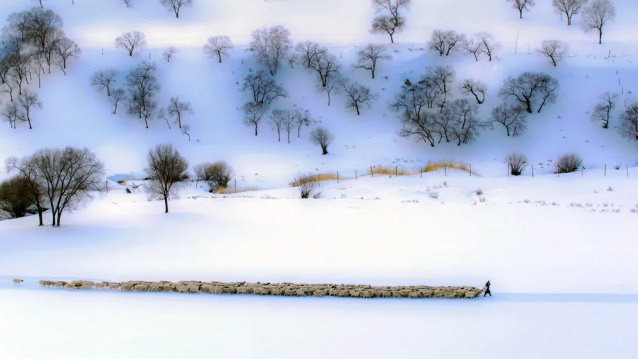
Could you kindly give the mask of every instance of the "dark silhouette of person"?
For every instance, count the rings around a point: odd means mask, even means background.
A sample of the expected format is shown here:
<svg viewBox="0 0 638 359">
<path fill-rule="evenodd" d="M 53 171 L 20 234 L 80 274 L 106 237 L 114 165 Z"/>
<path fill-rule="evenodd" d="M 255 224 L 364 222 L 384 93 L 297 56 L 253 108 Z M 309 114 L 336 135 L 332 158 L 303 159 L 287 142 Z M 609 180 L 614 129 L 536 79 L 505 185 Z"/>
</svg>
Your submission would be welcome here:
<svg viewBox="0 0 638 359">
<path fill-rule="evenodd" d="M 492 295 L 490 289 L 491 284 L 489 280 L 485 283 L 484 290 L 484 297 L 489 294 L 490 298 Z"/>
</svg>

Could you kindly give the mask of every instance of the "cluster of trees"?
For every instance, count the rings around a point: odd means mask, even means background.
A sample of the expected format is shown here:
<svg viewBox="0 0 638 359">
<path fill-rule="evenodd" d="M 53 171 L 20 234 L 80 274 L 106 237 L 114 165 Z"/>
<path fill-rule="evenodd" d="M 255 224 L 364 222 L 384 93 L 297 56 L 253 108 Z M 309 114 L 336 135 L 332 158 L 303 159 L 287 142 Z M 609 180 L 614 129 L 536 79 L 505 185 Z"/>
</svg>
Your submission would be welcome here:
<svg viewBox="0 0 638 359">
<path fill-rule="evenodd" d="M 479 81 L 471 79 L 466 80 L 457 86 L 460 94 L 472 97 L 452 99 L 456 75 L 454 70 L 448 66 L 437 66 L 428 68 L 426 73 L 417 81 L 406 80 L 392 105 L 393 109 L 400 115 L 402 127 L 399 135 L 407 137 L 416 137 L 418 141 L 426 143 L 433 147 L 444 140 L 448 142 L 454 141 L 459 145 L 468 143 L 477 136 L 480 129 L 488 124 L 479 118 L 478 111 L 479 105 L 483 103 L 487 89 L 485 85 Z"/>
<path fill-rule="evenodd" d="M 2 40 L 0 44 L 0 93 L 8 94 L 9 102 L 2 111 L 2 116 L 9 124 L 11 128 L 16 128 L 18 122 L 26 122 L 32 130 L 32 110 L 42 106 L 36 93 L 28 89 L 36 75 L 39 88 L 41 84 L 41 79 L 44 74 L 49 73 L 56 67 L 65 73 L 71 59 L 78 57 L 81 51 L 75 42 L 67 37 L 62 29 L 62 22 L 59 16 L 50 10 L 45 10 L 41 8 L 34 8 L 30 10 L 10 14 L 7 19 L 7 24 L 2 30 Z"/>
<path fill-rule="evenodd" d="M 50 148 L 43 149 L 22 158 L 10 157 L 6 163 L 7 171 L 16 175 L 0 184 L 0 215 L 15 218 L 23 216 L 28 213 L 38 213 L 39 226 L 43 226 L 43 213 L 48 210 L 51 215 L 51 224 L 55 227 L 60 227 L 62 214 L 66 211 L 75 207 L 90 197 L 91 191 L 102 191 L 104 182 L 104 165 L 92 152 L 85 148 L 66 147 L 62 149 Z M 165 212 L 168 213 L 168 200 L 177 193 L 177 185 L 189 178 L 187 162 L 171 144 L 167 145 L 158 145 L 148 152 L 146 173 L 148 181 L 145 187 L 150 196 L 162 199 L 165 204 Z M 197 180 L 206 182 L 210 187 L 211 192 L 220 188 L 226 188 L 232 177 L 232 168 L 225 162 L 219 161 L 214 163 L 204 163 L 195 167 L 195 176 Z"/>
<path fill-rule="evenodd" d="M 17 176 L 11 179 L 2 186 L 7 192 L 11 193 L 7 201 L 12 213 L 16 216 L 32 211 L 38 214 L 39 225 L 43 225 L 43 212 L 49 210 L 51 214 L 51 220 L 52 226 L 60 226 L 62 215 L 64 211 L 73 207 L 89 196 L 89 191 L 98 190 L 104 176 L 104 166 L 91 151 L 85 148 L 81 149 L 69 147 L 62 149 L 42 149 L 29 156 L 19 159 L 12 157 L 7 160 L 6 164 L 8 173 L 16 172 Z"/>
<path fill-rule="evenodd" d="M 436 28 L 432 33 L 428 46 L 430 50 L 442 56 L 448 56 L 455 51 L 461 50 L 468 54 L 472 55 L 477 62 L 482 55 L 486 55 L 490 62 L 496 55 L 496 53 L 500 46 L 494 39 L 493 35 L 486 32 L 479 32 L 470 37 L 452 30 L 444 31 Z"/>
<path fill-rule="evenodd" d="M 552 4 L 556 12 L 565 16 L 568 26 L 572 25 L 572 20 L 575 14 L 582 14 L 582 21 L 581 26 L 583 30 L 587 32 L 592 31 L 596 32 L 598 35 L 599 44 L 602 44 L 602 39 L 604 30 L 608 23 L 615 18 L 615 8 L 611 0 L 552 0 Z M 506 0 L 516 9 L 519 14 L 520 19 L 523 19 L 523 13 L 535 5 L 535 0 Z"/>
<path fill-rule="evenodd" d="M 185 121 L 185 117 L 193 113 L 191 104 L 180 100 L 179 97 L 172 97 L 165 108 L 159 108 L 157 98 L 160 87 L 156 74 L 157 68 L 155 64 L 144 61 L 131 70 L 125 77 L 126 89 L 118 85 L 119 70 L 111 69 L 98 71 L 91 76 L 90 82 L 97 90 L 106 94 L 113 106 L 113 114 L 117 114 L 118 107 L 121 102 L 126 102 L 128 114 L 144 121 L 145 127 L 149 129 L 149 123 L 154 119 L 163 119 L 171 130 L 171 122 L 178 126 L 179 130 L 190 139 L 190 127 Z"/>
<path fill-rule="evenodd" d="M 591 119 L 596 122 L 600 123 L 601 127 L 605 129 L 610 128 L 610 123 L 614 117 L 614 110 L 616 109 L 619 96 L 617 93 L 607 92 L 600 96 L 599 101 L 595 106 L 591 114 Z M 638 101 L 632 101 L 626 102 L 624 109 L 618 117 L 620 121 L 619 130 L 629 138 L 638 140 Z"/>
<path fill-rule="evenodd" d="M 503 102 L 492 110 L 491 117 L 492 123 L 499 124 L 505 128 L 507 136 L 516 136 L 524 131 L 526 127 L 527 118 L 527 114 L 540 113 L 546 104 L 554 103 L 557 98 L 559 85 L 556 79 L 544 73 L 532 72 L 526 72 L 516 77 L 508 77 L 504 82 L 498 94 L 502 98 Z"/>
</svg>

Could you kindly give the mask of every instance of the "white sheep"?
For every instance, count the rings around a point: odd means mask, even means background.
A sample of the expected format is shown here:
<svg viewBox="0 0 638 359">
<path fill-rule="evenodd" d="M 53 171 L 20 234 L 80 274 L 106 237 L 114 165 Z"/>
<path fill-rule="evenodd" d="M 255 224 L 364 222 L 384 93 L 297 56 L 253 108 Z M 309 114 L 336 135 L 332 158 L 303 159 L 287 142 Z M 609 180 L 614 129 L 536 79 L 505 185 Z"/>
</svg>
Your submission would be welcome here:
<svg viewBox="0 0 638 359">
<path fill-rule="evenodd" d="M 14 278 L 13 280 L 13 284 L 14 286 L 19 285 L 20 285 L 24 282 L 23 280 L 18 278 Z"/>
</svg>

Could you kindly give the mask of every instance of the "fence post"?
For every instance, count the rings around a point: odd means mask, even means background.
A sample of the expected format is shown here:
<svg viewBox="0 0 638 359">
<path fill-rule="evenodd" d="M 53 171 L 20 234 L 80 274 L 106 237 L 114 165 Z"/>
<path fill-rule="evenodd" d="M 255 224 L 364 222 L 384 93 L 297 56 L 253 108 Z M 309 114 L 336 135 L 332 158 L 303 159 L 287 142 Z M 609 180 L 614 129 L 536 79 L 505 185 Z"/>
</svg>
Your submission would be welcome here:
<svg viewBox="0 0 638 359">
<path fill-rule="evenodd" d="M 372 178 L 373 176 L 373 166 L 370 166 L 370 174 Z"/>
<path fill-rule="evenodd" d="M 339 173 L 337 170 L 337 183 L 339 183 Z"/>
<path fill-rule="evenodd" d="M 395 177 L 398 177 L 398 165 L 395 165 Z"/>
<path fill-rule="evenodd" d="M 447 165 L 444 165 L 444 173 L 446 177 L 447 175 Z"/>
<path fill-rule="evenodd" d="M 585 167 L 581 166 L 581 177 L 585 176 L 584 175 L 584 168 Z"/>
<path fill-rule="evenodd" d="M 606 168 L 606 162 L 604 165 L 604 174 L 605 178 L 606 176 L 607 168 L 606 170 L 607 166 Z"/>
<path fill-rule="evenodd" d="M 628 178 L 629 176 L 628 165 L 626 163 L 626 174 Z"/>
<path fill-rule="evenodd" d="M 533 162 L 531 167 L 532 173 L 532 177 L 534 177 L 534 167 Z"/>
<path fill-rule="evenodd" d="M 420 167 L 420 178 L 422 178 L 423 172 L 423 168 Z"/>
<path fill-rule="evenodd" d="M 108 194 L 108 180 L 105 180 L 105 185 L 106 191 Z"/>
<path fill-rule="evenodd" d="M 235 177 L 234 182 L 234 191 L 236 194 L 237 190 L 237 181 Z"/>
<path fill-rule="evenodd" d="M 358 176 L 356 168 L 355 171 L 355 180 L 358 180 Z"/>
<path fill-rule="evenodd" d="M 469 168 L 469 176 L 472 176 L 472 166 L 470 163 Z"/>
</svg>

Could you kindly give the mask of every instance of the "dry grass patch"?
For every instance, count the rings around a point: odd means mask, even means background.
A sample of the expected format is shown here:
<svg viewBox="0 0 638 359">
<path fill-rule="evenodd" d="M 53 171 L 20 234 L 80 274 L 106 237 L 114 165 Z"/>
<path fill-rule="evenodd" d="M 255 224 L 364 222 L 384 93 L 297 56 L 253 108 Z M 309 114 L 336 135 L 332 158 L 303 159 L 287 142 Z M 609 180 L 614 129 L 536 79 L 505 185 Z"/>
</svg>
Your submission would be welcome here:
<svg viewBox="0 0 638 359">
<path fill-rule="evenodd" d="M 293 187 L 297 187 L 303 184 L 311 182 L 319 182 L 333 180 L 337 180 L 338 178 L 336 174 L 330 173 L 322 173 L 315 175 L 304 175 L 294 179 L 289 185 Z M 339 178 L 343 180 L 343 177 Z"/>
<path fill-rule="evenodd" d="M 400 168 L 396 166 L 384 166 L 378 165 L 380 166 L 372 166 L 368 174 L 372 176 L 374 175 L 403 176 L 411 175 L 412 174 L 402 168 Z"/>
<path fill-rule="evenodd" d="M 453 169 L 463 171 L 469 173 L 473 175 L 477 175 L 477 173 L 471 170 L 471 166 L 469 164 L 462 162 L 457 162 L 449 160 L 445 161 L 438 161 L 434 162 L 428 161 L 428 162 L 422 172 L 432 172 L 443 169 Z"/>
</svg>

